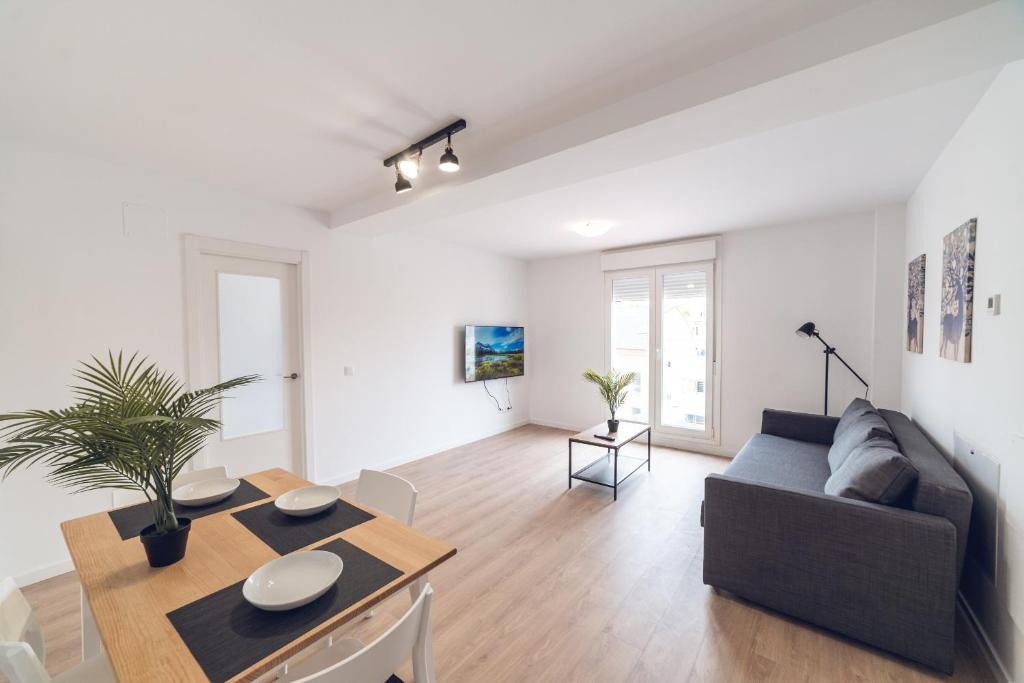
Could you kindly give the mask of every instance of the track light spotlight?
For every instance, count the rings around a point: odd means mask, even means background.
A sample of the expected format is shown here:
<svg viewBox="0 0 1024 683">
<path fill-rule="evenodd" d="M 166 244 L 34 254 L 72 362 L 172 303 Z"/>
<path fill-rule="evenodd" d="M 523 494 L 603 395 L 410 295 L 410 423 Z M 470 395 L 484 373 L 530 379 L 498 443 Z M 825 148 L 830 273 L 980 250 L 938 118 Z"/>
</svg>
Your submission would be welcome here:
<svg viewBox="0 0 1024 683">
<path fill-rule="evenodd" d="M 457 172 L 460 169 L 458 157 L 453 152 L 451 144 L 451 135 L 449 134 L 447 138 L 447 143 L 444 152 L 440 158 L 439 169 L 444 172 L 449 173 Z"/>
<path fill-rule="evenodd" d="M 395 189 L 396 193 L 401 193 L 406 192 L 412 189 L 412 184 L 403 174 L 396 164 L 396 176 Z"/>
<path fill-rule="evenodd" d="M 418 151 L 414 154 L 409 154 L 405 156 L 397 162 L 397 166 L 402 175 L 408 179 L 416 179 L 419 173 L 420 163 L 422 152 Z"/>
<path fill-rule="evenodd" d="M 447 173 L 457 172 L 460 166 L 458 157 L 453 152 L 451 140 L 452 135 L 466 128 L 466 123 L 464 119 L 459 119 L 454 122 L 411 145 L 404 150 L 389 157 L 383 161 L 385 167 L 395 166 L 396 176 L 395 190 L 399 193 L 405 192 L 413 188 L 410 179 L 415 179 L 419 174 L 423 150 L 435 144 L 447 140 L 444 151 L 440 158 L 439 165 L 440 170 Z"/>
</svg>

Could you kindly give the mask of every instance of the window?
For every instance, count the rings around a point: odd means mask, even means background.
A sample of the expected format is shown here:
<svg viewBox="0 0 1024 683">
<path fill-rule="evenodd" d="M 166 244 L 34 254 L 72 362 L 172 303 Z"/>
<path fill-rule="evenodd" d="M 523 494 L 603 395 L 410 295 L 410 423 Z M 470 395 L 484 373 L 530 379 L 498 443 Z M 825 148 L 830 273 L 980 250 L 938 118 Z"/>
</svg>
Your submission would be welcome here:
<svg viewBox="0 0 1024 683">
<path fill-rule="evenodd" d="M 697 439 L 713 439 L 711 412 L 713 404 L 710 381 L 713 370 L 713 326 L 711 320 L 714 312 L 713 263 L 696 263 L 676 266 L 606 273 L 609 314 L 609 365 L 616 370 L 638 372 L 626 403 L 634 419 L 651 423 L 656 432 Z"/>
</svg>

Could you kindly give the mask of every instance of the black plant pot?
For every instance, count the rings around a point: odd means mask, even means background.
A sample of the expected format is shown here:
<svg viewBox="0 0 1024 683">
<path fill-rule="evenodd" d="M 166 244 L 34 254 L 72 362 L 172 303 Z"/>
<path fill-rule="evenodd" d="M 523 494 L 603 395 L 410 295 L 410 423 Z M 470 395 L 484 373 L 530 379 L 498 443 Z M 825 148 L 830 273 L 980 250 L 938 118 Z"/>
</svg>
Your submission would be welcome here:
<svg viewBox="0 0 1024 683">
<path fill-rule="evenodd" d="M 611 419 L 607 421 L 608 430 L 610 434 L 617 433 L 619 425 L 619 420 L 615 419 Z"/>
<path fill-rule="evenodd" d="M 173 531 L 160 534 L 156 533 L 156 528 L 155 524 L 145 527 L 139 536 L 146 552 L 150 567 L 161 567 L 171 565 L 182 559 L 185 554 L 188 536 L 190 530 L 191 520 L 187 518 L 177 517 L 179 527 Z"/>
</svg>

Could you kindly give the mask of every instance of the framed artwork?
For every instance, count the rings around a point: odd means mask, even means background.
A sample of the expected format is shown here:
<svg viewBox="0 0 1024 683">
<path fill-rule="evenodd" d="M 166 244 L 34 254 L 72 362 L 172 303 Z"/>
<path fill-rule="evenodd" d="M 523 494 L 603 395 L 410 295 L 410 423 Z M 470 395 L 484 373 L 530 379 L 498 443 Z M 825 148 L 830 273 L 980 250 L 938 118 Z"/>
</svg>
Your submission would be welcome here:
<svg viewBox="0 0 1024 683">
<path fill-rule="evenodd" d="M 939 353 L 941 357 L 960 362 L 971 362 L 973 302 L 977 219 L 971 219 L 945 236 L 943 240 L 943 261 L 940 318 L 941 323 Z"/>
<path fill-rule="evenodd" d="M 906 322 L 907 328 L 906 350 L 919 354 L 923 352 L 924 317 L 924 308 L 926 261 L 926 254 L 922 254 L 910 262 L 908 267 L 907 318 Z"/>
</svg>

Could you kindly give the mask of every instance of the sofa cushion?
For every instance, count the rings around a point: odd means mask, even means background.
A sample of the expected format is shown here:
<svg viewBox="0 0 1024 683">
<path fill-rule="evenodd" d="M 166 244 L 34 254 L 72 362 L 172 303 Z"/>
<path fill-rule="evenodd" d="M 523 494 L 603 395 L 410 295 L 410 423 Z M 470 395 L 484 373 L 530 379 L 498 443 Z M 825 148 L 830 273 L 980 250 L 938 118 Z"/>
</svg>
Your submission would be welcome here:
<svg viewBox="0 0 1024 683">
<path fill-rule="evenodd" d="M 827 494 L 882 504 L 890 505 L 900 500 L 916 480 L 918 474 L 912 463 L 898 451 L 894 443 L 884 438 L 873 438 L 855 448 L 836 471 L 827 480 L 824 490 Z"/>
<path fill-rule="evenodd" d="M 872 404 L 868 400 L 860 398 L 854 398 L 844 411 L 835 430 L 833 437 L 833 442 L 861 416 L 870 412 L 877 412 Z"/>
<path fill-rule="evenodd" d="M 830 475 L 827 456 L 829 447 L 825 445 L 763 434 L 755 434 L 738 453 L 724 473 L 731 477 L 771 485 L 813 491 L 819 493 L 823 492 L 825 483 Z"/>
<path fill-rule="evenodd" d="M 828 462 L 832 473 L 837 472 L 854 449 L 872 439 L 883 438 L 895 443 L 895 438 L 887 422 L 877 413 L 873 410 L 859 415 L 848 422 L 841 434 L 838 428 L 828 455 Z"/>
<path fill-rule="evenodd" d="M 918 512 L 945 517 L 957 528 L 958 567 L 962 567 L 969 531 L 973 499 L 971 491 L 965 482 L 946 459 L 932 444 L 921 430 L 905 415 L 899 412 L 882 409 L 879 413 L 889 424 L 895 436 L 901 452 L 909 459 L 918 471 L 918 478 L 909 495 L 900 505 Z"/>
</svg>

